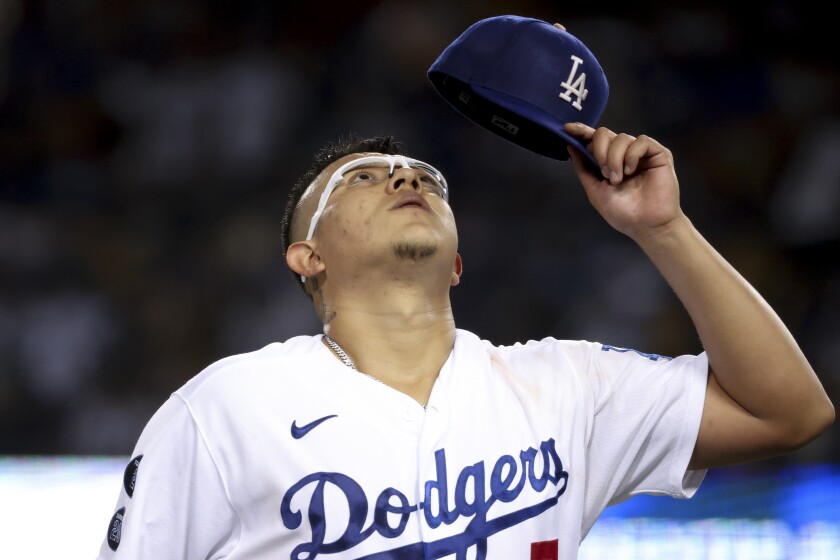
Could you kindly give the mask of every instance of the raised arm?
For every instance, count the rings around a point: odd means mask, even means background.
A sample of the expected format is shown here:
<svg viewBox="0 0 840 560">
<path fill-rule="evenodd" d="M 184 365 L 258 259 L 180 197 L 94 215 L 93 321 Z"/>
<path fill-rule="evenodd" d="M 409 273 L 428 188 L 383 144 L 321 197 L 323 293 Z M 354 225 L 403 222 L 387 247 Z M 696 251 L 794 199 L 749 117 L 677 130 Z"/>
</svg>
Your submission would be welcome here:
<svg viewBox="0 0 840 560">
<path fill-rule="evenodd" d="M 812 368 L 788 329 L 767 302 L 703 237 L 680 209 L 678 184 L 671 152 L 651 137 L 619 134 L 605 128 L 594 129 L 581 124 L 568 124 L 565 129 L 586 144 L 601 165 L 605 180 L 596 177 L 585 167 L 582 155 L 570 148 L 574 169 L 594 207 L 611 226 L 632 238 L 642 248 L 678 296 L 692 319 L 709 360 L 710 372 L 700 430 L 690 468 L 705 468 L 761 459 L 792 451 L 810 442 L 834 422 L 834 408 Z"/>
</svg>

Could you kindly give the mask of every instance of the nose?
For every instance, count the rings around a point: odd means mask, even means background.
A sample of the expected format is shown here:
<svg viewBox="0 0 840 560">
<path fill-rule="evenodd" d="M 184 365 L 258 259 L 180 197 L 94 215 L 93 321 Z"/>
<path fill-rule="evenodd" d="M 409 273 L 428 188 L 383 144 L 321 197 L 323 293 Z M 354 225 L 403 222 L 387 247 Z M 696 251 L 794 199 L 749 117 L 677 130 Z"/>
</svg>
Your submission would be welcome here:
<svg viewBox="0 0 840 560">
<path fill-rule="evenodd" d="M 393 174 L 389 181 L 389 189 L 396 192 L 405 186 L 419 192 L 422 192 L 422 185 L 419 174 L 415 169 L 407 166 L 400 166 L 394 168 Z"/>
</svg>

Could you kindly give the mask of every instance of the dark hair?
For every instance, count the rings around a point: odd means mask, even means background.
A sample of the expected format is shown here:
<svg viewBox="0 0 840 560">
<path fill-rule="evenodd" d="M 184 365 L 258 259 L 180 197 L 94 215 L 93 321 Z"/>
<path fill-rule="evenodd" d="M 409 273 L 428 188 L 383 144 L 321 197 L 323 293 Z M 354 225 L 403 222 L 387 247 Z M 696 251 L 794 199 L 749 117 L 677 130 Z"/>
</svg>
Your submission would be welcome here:
<svg viewBox="0 0 840 560">
<path fill-rule="evenodd" d="M 312 165 L 304 174 L 300 176 L 291 188 L 283 214 L 281 224 L 281 240 L 283 247 L 283 254 L 285 255 L 291 242 L 291 230 L 296 208 L 300 199 L 308 187 L 323 170 L 333 162 L 351 154 L 370 152 L 394 155 L 404 155 L 403 146 L 390 135 L 386 135 L 364 138 L 351 135 L 346 138 L 342 138 L 323 147 L 315 154 Z M 311 299 L 311 295 L 307 291 L 299 275 L 291 271 L 296 282 Z"/>
</svg>

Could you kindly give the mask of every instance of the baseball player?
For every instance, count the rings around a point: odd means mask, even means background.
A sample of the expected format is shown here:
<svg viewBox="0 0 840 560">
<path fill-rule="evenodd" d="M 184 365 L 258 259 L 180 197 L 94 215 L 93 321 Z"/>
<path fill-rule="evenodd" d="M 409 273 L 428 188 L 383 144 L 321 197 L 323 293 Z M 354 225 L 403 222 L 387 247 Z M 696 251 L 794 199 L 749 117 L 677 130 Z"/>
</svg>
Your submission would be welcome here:
<svg viewBox="0 0 840 560">
<path fill-rule="evenodd" d="M 655 140 L 569 123 L 567 130 L 589 146 L 609 180 L 597 178 L 572 150 L 573 164 L 592 204 L 611 226 L 635 240 L 667 279 L 693 319 L 706 351 L 696 356 L 663 357 L 592 342 L 545 339 L 502 348 L 455 326 L 448 291 L 460 281 L 462 266 L 445 177 L 431 165 L 403 156 L 389 137 L 334 147 L 305 179 L 290 204 L 287 260 L 324 321 L 324 335 L 298 337 L 214 363 L 176 392 L 153 417 L 138 440 L 99 558 L 105 559 L 332 559 L 337 558 L 570 559 L 603 508 L 641 492 L 690 498 L 709 467 L 762 458 L 797 448 L 818 435 L 833 421 L 833 407 L 786 327 L 749 284 L 707 243 L 681 211 L 672 154 Z"/>
<path fill-rule="evenodd" d="M 449 293 L 461 281 L 462 262 L 446 178 L 434 166 L 406 156 L 390 136 L 344 142 L 322 151 L 292 194 L 285 219 L 286 261 L 323 322 L 324 335 L 300 336 L 215 362 L 175 392 L 150 420 L 135 447 L 99 555 L 100 560 L 169 559 L 325 560 L 340 559 L 575 559 L 580 543 L 604 508 L 642 492 L 687 498 L 695 493 L 709 467 L 765 458 L 799 448 L 831 425 L 835 412 L 818 379 L 786 327 L 756 291 L 709 245 L 681 210 L 672 154 L 655 139 L 570 122 L 565 128 L 600 166 L 600 176 L 570 147 L 571 163 L 593 206 L 609 225 L 634 240 L 667 280 L 693 320 L 704 347 L 703 353 L 670 358 L 595 342 L 547 338 L 501 347 L 455 325 Z"/>
</svg>

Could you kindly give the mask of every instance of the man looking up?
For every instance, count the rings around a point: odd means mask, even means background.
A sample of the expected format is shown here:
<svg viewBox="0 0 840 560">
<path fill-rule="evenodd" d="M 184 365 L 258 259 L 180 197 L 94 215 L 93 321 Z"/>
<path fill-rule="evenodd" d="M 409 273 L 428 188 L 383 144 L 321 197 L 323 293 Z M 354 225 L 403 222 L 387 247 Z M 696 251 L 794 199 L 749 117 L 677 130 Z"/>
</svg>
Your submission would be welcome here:
<svg viewBox="0 0 840 560">
<path fill-rule="evenodd" d="M 697 356 L 665 357 L 599 343 L 548 338 L 502 347 L 456 327 L 448 295 L 463 271 L 446 179 L 433 166 L 400 154 L 400 147 L 386 136 L 332 147 L 320 153 L 315 166 L 292 194 L 286 218 L 286 262 L 313 301 L 325 335 L 300 336 L 213 363 L 176 392 L 152 418 L 138 442 L 99 558 L 356 559 L 575 559 L 579 544 L 605 507 L 643 492 L 689 498 L 699 487 L 707 468 L 766 458 L 798 449 L 824 431 L 834 420 L 834 408 L 794 338 L 761 296 L 709 245 L 681 209 L 673 155 L 656 140 L 573 123 L 565 127 L 592 153 L 607 180 L 591 172 L 580 153 L 569 149 L 575 171 L 593 206 L 608 224 L 637 243 L 669 283 L 691 317 L 705 350 Z"/>
</svg>

